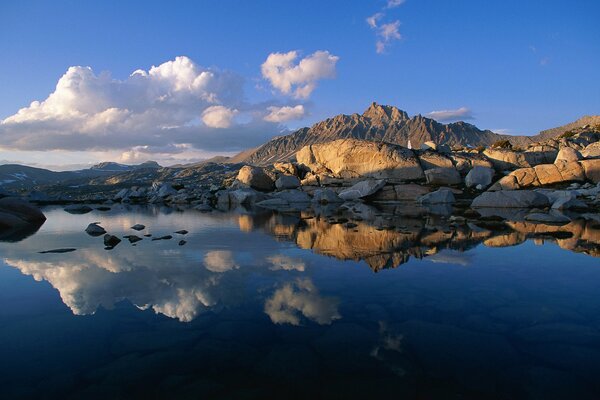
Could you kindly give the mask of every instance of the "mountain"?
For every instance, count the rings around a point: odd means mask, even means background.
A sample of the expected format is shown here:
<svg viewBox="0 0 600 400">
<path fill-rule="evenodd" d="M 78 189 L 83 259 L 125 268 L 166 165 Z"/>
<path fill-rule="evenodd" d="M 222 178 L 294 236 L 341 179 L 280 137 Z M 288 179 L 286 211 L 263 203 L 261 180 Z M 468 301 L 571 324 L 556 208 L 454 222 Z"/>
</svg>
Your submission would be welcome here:
<svg viewBox="0 0 600 400">
<path fill-rule="evenodd" d="M 235 160 L 261 165 L 291 158 L 295 152 L 305 145 L 345 138 L 352 138 L 393 143 L 407 146 L 410 139 L 412 147 L 418 147 L 426 141 L 432 141 L 439 144 L 470 146 L 490 145 L 498 140 L 505 139 L 507 135 L 500 135 L 488 130 L 483 131 L 471 124 L 460 122 L 448 124 L 443 124 L 429 118 L 418 115 L 411 117 L 404 111 L 392 106 L 384 106 L 373 102 L 363 114 L 339 115 L 317 123 L 309 128 L 302 128 L 288 135 L 275 138 L 258 148 L 241 160 L 236 155 Z"/>
<path fill-rule="evenodd" d="M 444 124 L 420 115 L 409 117 L 407 113 L 395 107 L 372 103 L 363 114 L 339 115 L 317 123 L 309 128 L 302 128 L 288 135 L 274 138 L 260 147 L 240 153 L 232 158 L 235 162 L 243 162 L 258 165 L 266 165 L 278 161 L 291 159 L 297 151 L 305 145 L 345 138 L 352 138 L 387 142 L 407 146 L 409 141 L 414 148 L 418 148 L 423 142 L 432 141 L 437 144 L 446 144 L 450 146 L 489 146 L 500 140 L 510 140 L 514 146 L 525 147 L 540 140 L 558 136 L 566 131 L 570 125 L 541 133 L 537 136 L 515 136 L 498 134 L 488 130 L 482 130 L 471 124 L 462 121 L 448 124 Z M 590 123 L 600 119 L 600 117 L 587 117 L 572 124 L 575 126 L 580 123 Z"/>
<path fill-rule="evenodd" d="M 63 171 L 57 172 L 46 169 L 26 166 L 18 164 L 8 164 L 0 165 L 0 188 L 21 189 L 30 189 L 36 186 L 68 183 L 74 185 L 86 182 L 90 179 L 98 177 L 114 175 L 114 174 L 140 170 L 155 170 L 162 167 L 154 161 L 150 161 L 137 165 L 127 165 L 110 162 L 105 162 L 95 165 L 88 169 L 77 170 L 73 171 Z"/>
<path fill-rule="evenodd" d="M 531 137 L 535 141 L 541 141 L 555 138 L 567 132 L 576 131 L 583 129 L 591 129 L 600 132 L 600 116 L 585 116 L 577 120 L 568 124 L 558 127 L 542 131 L 538 135 Z"/>
<path fill-rule="evenodd" d="M 148 161 L 138 165 L 127 165 L 114 162 L 104 162 L 94 165 L 90 169 L 95 171 L 116 172 L 123 172 L 130 171 L 138 169 L 158 169 L 162 167 L 155 161 Z"/>
</svg>

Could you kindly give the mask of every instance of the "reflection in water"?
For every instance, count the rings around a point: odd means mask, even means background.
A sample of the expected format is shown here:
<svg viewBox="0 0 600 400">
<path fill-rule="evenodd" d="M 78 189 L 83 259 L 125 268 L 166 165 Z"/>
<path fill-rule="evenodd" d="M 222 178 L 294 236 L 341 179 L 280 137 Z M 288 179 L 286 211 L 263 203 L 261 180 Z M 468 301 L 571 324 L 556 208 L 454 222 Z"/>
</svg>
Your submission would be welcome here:
<svg viewBox="0 0 600 400">
<path fill-rule="evenodd" d="M 600 226 L 597 222 L 578 219 L 564 225 L 554 225 L 522 221 L 468 221 L 447 219 L 438 216 L 406 214 L 404 209 L 381 210 L 362 204 L 352 209 L 340 210 L 323 209 L 281 214 L 271 212 L 203 215 L 193 219 L 180 214 L 163 214 L 151 208 L 137 214 L 126 208 L 122 213 L 102 214 L 103 224 L 110 232 L 120 231 L 122 235 L 129 233 L 128 227 L 153 215 L 159 227 L 168 219 L 167 234 L 180 225 L 192 232 L 190 245 L 183 247 L 170 246 L 171 242 L 161 243 L 145 241 L 133 248 L 123 244 L 110 252 L 105 251 L 98 241 L 83 234 L 82 230 L 93 217 L 67 215 L 58 209 L 50 212 L 48 222 L 39 234 L 15 247 L 2 248 L 5 263 L 40 281 L 47 281 L 58 291 L 64 303 L 77 315 L 93 314 L 99 307 L 111 310 L 117 302 L 127 299 L 141 309 L 148 309 L 182 321 L 190 321 L 206 310 L 235 303 L 242 296 L 236 289 L 243 284 L 245 273 L 243 267 L 238 274 L 222 275 L 229 271 L 240 269 L 241 263 L 265 266 L 270 271 L 306 272 L 307 266 L 303 259 L 285 254 L 275 248 L 269 249 L 268 239 L 255 233 L 265 232 L 279 241 L 293 242 L 297 247 L 342 260 L 365 261 L 373 271 L 397 267 L 413 257 L 419 259 L 427 258 L 434 262 L 467 265 L 471 262 L 468 251 L 480 244 L 490 247 L 515 246 L 533 237 L 537 243 L 554 242 L 564 249 L 600 257 Z M 274 323 L 300 324 L 300 315 L 319 323 L 329 323 L 339 317 L 335 300 L 320 297 L 318 291 L 309 280 L 299 280 L 281 286 L 267 302 L 265 310 Z M 38 254 L 42 249 L 59 247 L 64 243 L 79 248 L 76 252 L 58 255 Z M 193 232 L 202 232 L 203 243 L 194 242 Z M 58 228 L 61 234 L 59 242 L 55 233 Z"/>
<path fill-rule="evenodd" d="M 330 324 L 341 317 L 338 311 L 339 299 L 332 297 L 324 297 L 320 295 L 318 290 L 310 279 L 298 279 L 294 282 L 285 284 L 274 293 L 265 303 L 265 312 L 274 324 L 283 324 L 300 325 L 301 320 L 298 314 L 299 313 L 308 319 L 320 324 Z"/>
<path fill-rule="evenodd" d="M 227 250 L 214 250 L 206 253 L 204 260 L 204 264 L 206 268 L 210 271 L 215 272 L 225 272 L 230 270 L 239 268 L 239 265 L 235 262 L 234 257 L 232 252 Z"/>
<path fill-rule="evenodd" d="M 310 249 L 316 253 L 334 257 L 341 260 L 365 261 L 373 271 L 397 267 L 413 257 L 420 259 L 430 256 L 432 261 L 468 264 L 469 255 L 461 254 L 481 244 L 490 247 L 502 247 L 518 245 L 529 239 L 534 239 L 541 244 L 547 241 L 555 243 L 563 249 L 600 257 L 600 223 L 578 218 L 564 225 L 556 225 L 524 221 L 486 221 L 445 218 L 433 215 L 419 216 L 402 214 L 403 209 L 393 209 L 386 212 L 361 204 L 359 209 L 322 213 L 307 211 L 296 214 L 267 214 L 258 216 L 240 215 L 238 221 L 243 231 L 263 230 L 280 240 L 294 241 L 300 249 Z M 452 250 L 442 255 L 438 253 L 442 250 Z"/>
<path fill-rule="evenodd" d="M 598 260 L 584 254 L 599 256 L 599 224 L 579 218 L 560 226 L 516 220 L 474 219 L 423 214 L 418 209 L 358 206 L 289 213 L 258 212 L 218 213 L 175 212 L 171 209 L 115 206 L 110 212 L 73 215 L 51 208 L 45 211 L 49 219 L 36 234 L 18 243 L 0 243 L 0 253 L 7 266 L 0 267 L 0 345 L 0 398 L 428 398 L 500 399 L 527 398 L 599 398 L 600 348 L 600 301 L 597 296 Z M 129 227 L 140 222 L 148 227 L 142 233 L 161 237 L 186 228 L 186 246 L 178 246 L 177 240 L 152 241 L 146 237 L 134 246 L 124 241 L 111 251 L 105 251 L 101 237 L 93 238 L 82 231 L 92 221 L 100 221 L 107 231 L 120 237 L 132 233 Z M 68 247 L 78 249 L 72 253 L 40 255 L 39 251 Z M 383 274 L 371 272 L 403 266 Z"/>
</svg>

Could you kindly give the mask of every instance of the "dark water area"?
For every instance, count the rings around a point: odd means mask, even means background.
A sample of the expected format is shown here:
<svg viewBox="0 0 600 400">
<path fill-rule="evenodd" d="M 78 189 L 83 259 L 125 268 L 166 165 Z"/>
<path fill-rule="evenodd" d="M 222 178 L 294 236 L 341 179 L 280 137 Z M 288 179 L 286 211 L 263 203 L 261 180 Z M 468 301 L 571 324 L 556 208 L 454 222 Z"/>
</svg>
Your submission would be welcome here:
<svg viewBox="0 0 600 400">
<path fill-rule="evenodd" d="M 580 219 L 561 226 L 524 222 L 472 222 L 363 207 L 360 218 L 325 212 L 218 212 L 176 211 L 167 208 L 117 205 L 111 211 L 72 215 L 55 206 L 43 209 L 49 219 L 37 232 L 21 240 L 0 243 L 0 399 L 114 399 L 285 398 L 530 399 L 600 399 L 600 223 Z M 96 221 L 117 237 L 135 234 L 145 239 L 132 245 L 125 239 L 112 250 L 105 250 L 102 238 L 85 234 L 86 225 Z M 173 239 L 153 241 L 143 234 L 172 235 Z M 68 253 L 39 253 L 59 248 L 76 248 Z M 129 228 L 138 222 L 147 228 L 137 233 Z"/>
</svg>

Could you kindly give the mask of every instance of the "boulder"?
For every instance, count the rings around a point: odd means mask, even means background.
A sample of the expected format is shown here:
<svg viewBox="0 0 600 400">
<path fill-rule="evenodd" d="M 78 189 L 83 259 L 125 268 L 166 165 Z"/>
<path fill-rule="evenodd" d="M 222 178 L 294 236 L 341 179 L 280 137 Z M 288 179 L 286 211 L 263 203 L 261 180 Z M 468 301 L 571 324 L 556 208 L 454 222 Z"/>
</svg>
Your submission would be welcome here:
<svg viewBox="0 0 600 400">
<path fill-rule="evenodd" d="M 263 168 L 251 166 L 245 166 L 240 169 L 236 180 L 254 189 L 262 191 L 272 191 L 274 188 L 274 182 L 272 178 L 265 172 Z"/>
<path fill-rule="evenodd" d="M 474 187 L 480 185 L 485 188 L 491 184 L 493 177 L 495 173 L 494 169 L 486 167 L 478 166 L 474 166 L 465 177 L 465 185 L 468 187 Z"/>
<path fill-rule="evenodd" d="M 435 168 L 450 168 L 454 169 L 454 165 L 451 158 L 439 153 L 431 151 L 427 151 L 419 153 L 418 157 L 421 165 L 424 170 Z"/>
<path fill-rule="evenodd" d="M 431 150 L 435 151 L 437 149 L 437 145 L 433 142 L 431 141 L 427 141 L 422 144 L 421 143 L 420 149 L 423 150 Z"/>
<path fill-rule="evenodd" d="M 572 192 L 568 192 L 563 195 L 558 197 L 553 203 L 551 208 L 559 210 L 572 209 L 579 209 L 583 210 L 589 207 L 582 201 L 577 199 L 576 195 Z"/>
<path fill-rule="evenodd" d="M 164 184 L 160 186 L 160 187 L 157 194 L 159 198 L 165 198 L 169 196 L 177 195 L 177 190 L 176 190 L 169 184 Z"/>
<path fill-rule="evenodd" d="M 106 234 L 106 230 L 97 223 L 92 223 L 88 225 L 88 226 L 85 230 L 85 232 L 92 236 L 98 236 Z"/>
<path fill-rule="evenodd" d="M 6 215 L 10 215 L 20 220 L 26 224 L 41 224 L 47 219 L 40 209 L 21 199 L 14 197 L 5 197 L 0 199 L 0 212 Z"/>
<path fill-rule="evenodd" d="M 347 189 L 342 190 L 339 194 L 340 198 L 346 201 L 350 200 L 354 200 L 372 195 L 385 186 L 386 182 L 385 180 L 365 180 L 357 183 L 351 187 Z"/>
<path fill-rule="evenodd" d="M 131 225 L 131 229 L 138 231 L 144 230 L 146 227 L 145 225 L 141 224 L 136 224 L 132 226 Z"/>
<path fill-rule="evenodd" d="M 534 170 L 540 185 L 549 185 L 559 183 L 563 181 L 562 175 L 560 173 L 557 166 L 554 164 L 542 164 L 534 166 Z"/>
<path fill-rule="evenodd" d="M 485 208 L 522 208 L 545 207 L 550 205 L 548 198 L 542 194 L 529 190 L 504 190 L 491 192 L 493 191 L 484 192 L 473 200 L 471 207 L 476 208 L 480 207 Z"/>
<path fill-rule="evenodd" d="M 388 179 L 396 181 L 406 181 L 424 179 L 423 171 L 418 159 L 413 151 L 402 146 L 379 142 L 375 142 L 353 139 L 342 139 L 330 142 L 308 145 L 299 150 L 296 155 L 297 161 L 310 169 L 314 174 L 327 173 L 338 178 L 352 178 L 369 177 L 377 179 Z"/>
<path fill-rule="evenodd" d="M 584 170 L 580 162 L 576 161 L 557 161 L 555 163 L 562 177 L 562 182 L 581 182 L 585 181 L 585 175 Z"/>
<path fill-rule="evenodd" d="M 585 148 L 581 150 L 581 155 L 586 158 L 600 158 L 600 141 L 589 144 Z"/>
<path fill-rule="evenodd" d="M 577 161 L 581 158 L 581 154 L 576 150 L 570 147 L 564 147 L 559 150 L 559 151 L 554 162 L 555 163 L 559 162 L 560 161 L 566 161 L 568 162 L 573 161 Z"/>
<path fill-rule="evenodd" d="M 455 199 L 454 195 L 451 189 L 447 188 L 440 188 L 440 189 L 422 196 L 417 201 L 422 204 L 441 204 L 454 203 Z"/>
<path fill-rule="evenodd" d="M 505 190 L 516 190 L 520 188 L 520 187 L 515 176 L 511 174 L 503 177 L 492 185 L 488 190 L 490 191 Z"/>
<path fill-rule="evenodd" d="M 510 170 L 518 168 L 523 168 L 532 166 L 527 160 L 523 152 L 517 152 L 512 150 L 506 149 L 495 149 L 487 148 L 483 153 L 492 163 L 495 169 L 499 171 Z"/>
<path fill-rule="evenodd" d="M 113 200 L 117 201 L 121 201 L 122 199 L 126 198 L 129 192 L 129 189 L 125 189 L 127 188 L 120 190 L 113 198 Z"/>
<path fill-rule="evenodd" d="M 273 194 L 273 197 L 277 199 L 283 200 L 290 204 L 299 203 L 307 203 L 311 202 L 310 196 L 306 193 L 300 190 L 293 189 L 291 190 L 284 190 Z"/>
<path fill-rule="evenodd" d="M 344 201 L 338 196 L 336 192 L 330 189 L 318 189 L 313 193 L 313 197 L 312 201 L 316 203 L 322 204 L 341 203 Z"/>
<path fill-rule="evenodd" d="M 295 176 L 289 175 L 280 175 L 275 182 L 275 187 L 276 185 L 277 190 L 294 189 L 298 188 L 301 184 L 299 179 Z"/>
<path fill-rule="evenodd" d="M 427 183 L 431 185 L 457 185 L 463 182 L 459 172 L 453 168 L 433 168 L 425 171 L 425 175 Z"/>
<path fill-rule="evenodd" d="M 288 162 L 277 162 L 273 164 L 273 168 L 277 171 L 282 173 L 286 175 L 298 176 L 299 172 L 298 168 L 295 164 Z"/>
<path fill-rule="evenodd" d="M 36 207 L 21 199 L 12 197 L 0 198 L 0 240 L 13 242 L 21 240 L 36 232 L 46 219 L 43 213 Z"/>
<path fill-rule="evenodd" d="M 585 176 L 588 180 L 597 184 L 600 183 L 600 159 L 588 159 L 586 160 L 581 160 L 580 163 L 584 170 Z"/>
</svg>

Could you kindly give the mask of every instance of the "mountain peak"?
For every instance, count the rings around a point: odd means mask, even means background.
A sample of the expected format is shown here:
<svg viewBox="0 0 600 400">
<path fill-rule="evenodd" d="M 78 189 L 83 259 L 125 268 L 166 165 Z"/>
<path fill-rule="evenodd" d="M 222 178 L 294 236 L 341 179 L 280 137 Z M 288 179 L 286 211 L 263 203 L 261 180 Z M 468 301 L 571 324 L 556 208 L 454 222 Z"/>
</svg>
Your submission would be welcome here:
<svg viewBox="0 0 600 400">
<path fill-rule="evenodd" d="M 373 120 L 388 121 L 401 121 L 409 119 L 408 114 L 404 111 L 397 108 L 398 107 L 377 104 L 376 102 L 372 102 L 370 106 L 362 113 L 363 117 L 369 118 Z"/>
</svg>

